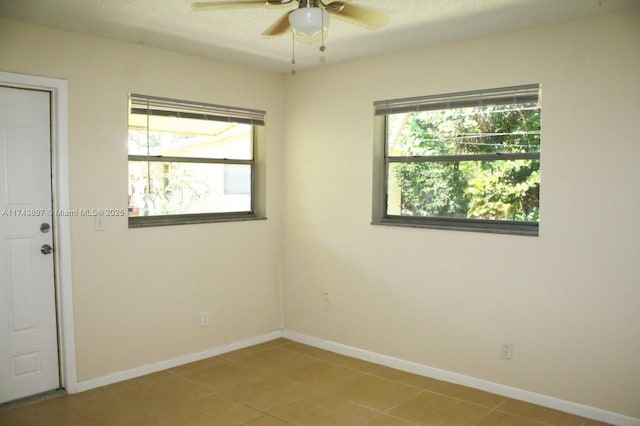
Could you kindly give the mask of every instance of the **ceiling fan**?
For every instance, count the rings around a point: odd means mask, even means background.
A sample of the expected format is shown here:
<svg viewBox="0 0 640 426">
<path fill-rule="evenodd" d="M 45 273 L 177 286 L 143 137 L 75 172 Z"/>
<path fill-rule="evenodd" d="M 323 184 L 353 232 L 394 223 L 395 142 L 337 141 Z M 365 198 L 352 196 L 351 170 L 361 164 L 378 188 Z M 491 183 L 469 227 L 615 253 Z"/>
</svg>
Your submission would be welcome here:
<svg viewBox="0 0 640 426">
<path fill-rule="evenodd" d="M 234 7 L 271 6 L 282 6 L 297 5 L 297 9 L 288 11 L 265 30 L 262 34 L 266 36 L 276 36 L 284 34 L 293 29 L 294 33 L 306 36 L 312 36 L 327 29 L 330 14 L 371 30 L 379 28 L 386 24 L 389 16 L 378 12 L 358 6 L 351 5 L 344 1 L 335 1 L 325 2 L 321 0 L 237 0 L 235 1 L 199 1 L 192 3 L 192 9 L 198 11 Z"/>
</svg>

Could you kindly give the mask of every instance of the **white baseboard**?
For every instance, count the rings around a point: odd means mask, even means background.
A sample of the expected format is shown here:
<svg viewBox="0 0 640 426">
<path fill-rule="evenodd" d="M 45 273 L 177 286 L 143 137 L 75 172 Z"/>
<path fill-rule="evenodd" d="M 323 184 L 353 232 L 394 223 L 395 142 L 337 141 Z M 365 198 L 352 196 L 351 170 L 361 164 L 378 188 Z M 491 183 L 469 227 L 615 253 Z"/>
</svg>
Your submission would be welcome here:
<svg viewBox="0 0 640 426">
<path fill-rule="evenodd" d="M 640 419 L 635 418 L 589 406 L 584 405 L 529 391 L 480 379 L 465 375 L 420 364 L 389 356 L 376 353 L 330 341 L 317 338 L 285 330 L 282 335 L 283 337 L 300 343 L 352 357 L 383 365 L 400 370 L 481 390 L 572 414 L 620 426 L 640 426 Z"/>
<path fill-rule="evenodd" d="M 432 367 L 334 342 L 313 337 L 290 331 L 284 330 L 253 337 L 203 351 L 115 373 L 77 383 L 76 392 L 81 392 L 186 364 L 283 337 L 304 344 L 408 372 L 481 390 L 584 417 L 620 426 L 640 426 L 640 419 L 565 400 L 453 372 Z"/>
<path fill-rule="evenodd" d="M 104 376 L 77 383 L 76 391 L 81 392 L 149 374 L 175 367 L 192 362 L 197 361 L 247 347 L 273 340 L 282 337 L 282 331 L 276 331 L 270 333 L 245 339 L 228 344 L 172 359 L 162 361 L 152 364 L 146 365 L 128 370 L 118 372 Z"/>
</svg>

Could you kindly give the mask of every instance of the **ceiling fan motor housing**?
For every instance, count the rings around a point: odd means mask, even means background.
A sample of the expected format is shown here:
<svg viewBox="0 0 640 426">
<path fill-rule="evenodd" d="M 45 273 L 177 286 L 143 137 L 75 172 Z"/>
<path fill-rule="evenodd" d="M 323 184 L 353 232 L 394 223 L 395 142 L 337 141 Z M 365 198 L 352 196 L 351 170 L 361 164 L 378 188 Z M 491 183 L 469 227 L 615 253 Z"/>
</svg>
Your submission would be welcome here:
<svg viewBox="0 0 640 426">
<path fill-rule="evenodd" d="M 388 19 L 387 15 L 362 7 L 349 4 L 345 1 L 337 0 L 215 0 L 211 1 L 196 1 L 191 4 L 193 9 L 202 11 L 220 8 L 231 7 L 272 6 L 286 6 L 293 5 L 297 2 L 298 7 L 292 11 L 288 11 L 263 32 L 263 36 L 274 36 L 286 34 L 292 27 L 296 33 L 311 37 L 328 29 L 329 14 L 335 14 L 346 20 L 370 30 L 379 28 L 387 23 Z"/>
<path fill-rule="evenodd" d="M 327 30 L 329 22 L 329 13 L 324 9 L 317 7 L 301 7 L 289 14 L 289 21 L 293 29 L 296 33 L 300 33 L 306 36 L 311 37 L 321 32 Z"/>
</svg>

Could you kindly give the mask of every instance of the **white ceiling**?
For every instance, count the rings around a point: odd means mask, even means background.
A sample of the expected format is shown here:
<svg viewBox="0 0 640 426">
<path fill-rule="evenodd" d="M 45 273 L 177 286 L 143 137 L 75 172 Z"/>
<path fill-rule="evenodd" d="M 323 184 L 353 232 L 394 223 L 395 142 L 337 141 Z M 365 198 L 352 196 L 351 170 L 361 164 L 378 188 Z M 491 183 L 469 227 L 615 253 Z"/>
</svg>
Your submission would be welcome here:
<svg viewBox="0 0 640 426">
<path fill-rule="evenodd" d="M 263 37 L 261 32 L 294 6 L 230 8 L 194 12 L 191 7 L 192 0 L 0 0 L 0 16 L 18 20 L 172 50 L 276 72 L 287 72 L 291 70 L 292 34 L 274 37 Z M 326 41 L 327 51 L 323 54 L 318 50 L 320 43 L 296 43 L 296 68 L 303 69 L 360 57 L 413 48 L 427 44 L 554 23 L 627 10 L 640 7 L 640 0 L 350 0 L 351 4 L 382 12 L 389 16 L 389 23 L 379 30 L 371 31 L 332 16 Z"/>
</svg>

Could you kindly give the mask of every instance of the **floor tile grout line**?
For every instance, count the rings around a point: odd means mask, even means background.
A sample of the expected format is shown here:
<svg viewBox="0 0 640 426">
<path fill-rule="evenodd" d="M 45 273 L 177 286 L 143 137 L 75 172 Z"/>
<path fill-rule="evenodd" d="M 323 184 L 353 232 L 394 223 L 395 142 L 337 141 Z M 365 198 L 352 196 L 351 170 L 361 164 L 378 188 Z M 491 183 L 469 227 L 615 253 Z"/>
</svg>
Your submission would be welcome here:
<svg viewBox="0 0 640 426">
<path fill-rule="evenodd" d="M 406 386 L 416 388 L 423 391 L 427 391 L 456 400 L 472 404 L 481 407 L 490 408 L 490 410 L 483 418 L 495 411 L 499 411 L 499 407 L 507 401 L 506 397 L 496 406 L 492 408 L 486 405 L 476 403 L 468 400 L 431 389 L 427 386 L 423 387 L 410 384 L 402 381 L 379 375 L 369 371 L 360 369 L 335 362 L 329 360 L 324 358 L 318 358 L 308 354 L 290 349 L 287 349 L 291 352 L 295 352 L 301 355 L 307 356 L 317 360 L 365 374 L 392 382 Z M 362 360 L 335 352 L 327 351 L 329 356 L 338 355 L 364 362 L 369 362 L 371 361 Z M 524 416 L 506 412 L 507 413 L 522 418 L 535 421 L 544 424 L 553 425 L 545 422 Z M 473 391 L 484 392 L 470 387 L 451 382 L 443 382 L 454 384 Z M 371 363 L 373 364 L 389 368 L 393 370 L 404 371 L 385 366 L 384 364 Z M 322 349 L 316 348 L 312 346 L 312 347 L 321 351 L 325 351 Z M 583 426 L 588 422 L 586 421 L 580 425 Z M 428 379 L 432 379 L 428 377 L 417 375 Z"/>
<path fill-rule="evenodd" d="M 216 395 L 221 394 L 220 390 L 213 386 L 204 385 L 191 379 L 178 375 L 173 372 L 169 372 L 177 377 L 186 381 L 193 385 L 206 389 L 209 393 L 190 399 L 191 400 L 201 400 Z M 170 426 L 170 424 L 158 416 L 159 414 L 158 410 L 154 409 L 150 409 L 136 402 L 130 402 L 146 415 L 149 415 L 157 418 L 167 425 Z M 117 397 L 125 401 L 128 401 L 121 393 L 112 389 L 106 389 Z M 122 390 L 125 391 L 141 384 L 133 384 L 133 385 Z M 181 401 L 174 405 L 177 407 L 189 400 Z M 108 388 L 112 385 L 108 385 L 103 388 Z M 143 384 L 148 384 L 153 382 L 147 382 Z M 159 379 L 156 381 L 161 381 L 164 379 Z"/>
<path fill-rule="evenodd" d="M 479 404 L 460 398 L 455 397 L 451 395 L 435 391 L 426 386 L 413 385 L 399 380 L 383 376 L 370 371 L 360 369 L 324 359 L 314 357 L 303 353 L 291 350 L 289 351 L 308 356 L 319 361 L 345 368 L 354 371 L 391 382 L 416 389 L 429 391 L 451 398 L 481 406 L 486 407 L 485 405 Z M 442 381 L 445 383 L 449 383 L 460 386 L 466 389 L 477 391 L 476 389 L 450 382 Z M 403 370 L 400 370 L 380 364 L 372 363 L 372 364 L 403 372 Z M 326 351 L 331 354 L 335 354 L 358 360 L 358 358 L 354 358 L 334 352 Z M 427 379 L 432 379 L 425 376 L 416 375 L 416 376 L 423 377 Z M 369 362 L 371 361 L 360 360 L 364 362 Z M 414 373 L 404 372 L 408 374 L 412 374 Z M 438 380 L 437 378 L 432 380 Z"/>
<path fill-rule="evenodd" d="M 368 371 L 327 361 L 326 359 L 322 359 L 302 353 L 286 349 L 287 343 L 271 347 L 255 352 L 257 354 L 270 350 L 282 349 L 300 356 L 309 358 L 317 361 L 339 366 L 360 373 L 374 377 L 393 383 L 413 388 L 420 391 L 411 397 L 413 398 L 429 390 L 417 386 L 409 385 L 403 382 L 378 375 Z M 347 400 L 347 401 L 378 412 L 381 412 L 374 407 L 370 407 L 360 404 L 355 401 Z M 243 357 L 235 360 L 229 359 L 231 361 L 235 361 L 241 363 Z M 401 402 L 393 407 L 383 411 L 384 413 L 401 404 Z M 310 386 L 314 389 L 323 392 L 325 391 L 314 386 Z M 289 378 L 287 379 L 295 383 L 301 383 L 297 381 Z M 263 412 L 257 408 L 250 405 L 246 405 L 248 406 Z M 237 402 L 242 403 L 244 402 L 232 398 Z M 453 398 L 468 403 L 469 401 Z M 250 352 L 247 356 L 252 356 Z M 442 396 L 451 397 L 448 395 L 444 395 Z M 227 396 L 231 398 L 228 394 Z M 490 413 L 493 409 L 489 411 Z"/>
<path fill-rule="evenodd" d="M 319 349 L 317 350 L 327 352 L 328 357 L 320 357 L 290 348 L 286 348 L 291 342 L 281 344 L 254 352 L 257 353 L 272 349 L 279 349 L 320 362 L 339 367 L 373 377 L 375 377 L 393 383 L 416 389 L 422 391 L 417 394 L 414 397 L 424 392 L 430 392 L 445 397 L 467 403 L 477 406 L 491 409 L 481 419 L 486 417 L 495 411 L 499 411 L 499 407 L 503 405 L 507 399 L 503 399 L 497 406 L 492 407 L 448 394 L 436 391 L 426 386 L 425 387 L 411 384 L 392 378 L 379 375 L 365 369 L 361 369 L 330 360 L 330 356 L 339 355 L 356 360 L 360 359 L 351 357 L 334 352 Z M 548 425 L 548 423 L 517 414 L 504 412 L 514 416 Z M 376 408 L 365 406 L 354 401 L 348 400 L 349 402 L 357 404 L 367 408 L 377 410 Z M 241 361 L 243 357 L 238 359 L 228 359 L 244 365 Z M 461 385 L 458 386 L 475 391 L 477 390 Z M 396 370 L 391 367 L 373 363 L 373 364 Z M 323 389 L 313 386 L 316 390 L 324 391 Z M 391 409 L 383 411 L 385 415 Z M 365 360 L 359 360 L 363 362 L 370 362 Z M 296 381 L 295 379 L 289 378 L 291 380 Z"/>
<path fill-rule="evenodd" d="M 406 402 L 407 401 L 402 401 L 391 407 L 386 410 L 383 411 L 383 414 L 391 415 L 389 412 L 394 409 Z M 417 398 L 417 397 L 427 392 L 428 391 L 424 389 L 422 390 L 416 394 L 407 399 L 410 399 Z M 399 416 L 395 416 L 393 417 L 397 417 Z"/>
<path fill-rule="evenodd" d="M 288 349 L 288 351 L 299 355 L 308 357 L 318 361 L 337 366 L 353 371 L 374 377 L 393 383 L 409 387 L 421 391 L 411 397 L 413 398 L 427 391 L 441 396 L 477 406 L 491 409 L 487 415 L 496 409 L 496 407 L 491 408 L 491 407 L 447 394 L 435 391 L 426 387 L 422 387 L 408 384 L 404 382 L 375 374 L 372 372 L 330 361 L 323 358 L 319 358 L 303 353 Z M 502 405 L 506 400 L 505 398 L 498 406 Z M 332 355 L 338 353 L 326 351 Z M 475 389 L 459 385 L 460 386 L 473 390 Z M 376 408 L 365 406 L 368 408 Z M 392 369 L 394 368 L 388 367 L 386 367 Z M 355 401 L 349 401 L 355 403 Z"/>
<path fill-rule="evenodd" d="M 415 388 L 420 391 L 414 397 L 423 393 L 429 392 L 449 398 L 476 405 L 485 406 L 481 404 L 477 404 L 469 400 L 438 392 L 431 389 L 412 385 L 388 377 L 380 376 L 369 371 L 329 361 L 327 359 L 314 356 L 300 352 L 291 350 L 286 348 L 290 344 L 286 342 L 281 342 L 281 344 L 268 347 L 252 353 L 258 354 L 264 351 L 275 350 L 282 350 L 312 359 L 319 362 L 330 364 L 353 371 L 367 375 L 373 376 L 391 382 L 396 383 Z M 196 385 L 206 387 L 208 391 L 213 392 L 208 395 L 220 393 L 231 396 L 213 385 L 207 385 L 188 378 L 174 371 L 167 371 L 169 377 L 178 377 Z M 297 383 L 301 383 L 323 393 L 327 393 L 325 389 L 302 382 L 297 380 L 293 377 L 287 375 L 286 380 Z M 228 358 L 222 358 L 226 362 L 248 366 L 252 366 L 242 362 L 243 357 L 238 359 Z M 496 406 L 491 409 L 483 418 L 500 409 L 506 401 L 505 399 Z M 106 387 L 108 392 L 122 398 L 121 394 L 110 387 Z M 373 407 L 364 406 L 355 401 L 347 400 L 352 403 L 381 412 Z M 508 413 L 517 417 L 525 418 L 529 419 L 529 417 Z M 384 411 L 387 415 L 393 407 Z M 192 371 L 200 370 L 198 367 Z M 161 382 L 164 378 L 158 378 Z M 581 423 L 585 425 L 586 420 Z M 207 368 L 206 365 L 201 368 Z M 538 420 L 530 419 L 536 421 Z"/>
<path fill-rule="evenodd" d="M 279 417 L 285 413 L 287 418 L 298 403 L 305 400 L 312 401 L 316 397 L 355 405 L 369 410 L 372 417 L 358 424 L 362 424 L 382 416 L 388 416 L 414 424 L 418 423 L 390 413 L 396 408 L 421 395 L 431 394 L 483 408 L 489 410 L 471 424 L 484 421 L 493 414 L 499 413 L 543 425 L 552 425 L 547 420 L 541 420 L 516 412 L 518 407 L 509 405 L 510 399 L 504 397 L 496 404 L 483 404 L 471 401 L 467 398 L 447 394 L 430 388 L 427 381 L 425 386 L 410 384 L 398 379 L 384 376 L 376 373 L 388 373 L 383 369 L 367 369 L 369 361 L 319 349 L 314 353 L 305 353 L 297 349 L 291 342 L 284 340 L 275 344 L 252 351 L 247 351 L 245 356 L 215 356 L 192 362 L 204 364 L 184 371 L 174 370 L 181 366 L 174 367 L 97 388 L 95 393 L 88 392 L 87 397 L 71 395 L 61 397 L 62 405 L 55 405 L 58 410 L 68 406 L 66 398 L 75 406 L 75 402 L 88 403 L 103 401 L 109 403 L 113 397 L 130 402 L 140 413 L 138 417 L 152 416 L 166 423 L 158 414 L 165 409 L 157 404 L 139 403 L 138 399 L 129 401 L 127 395 L 137 387 L 141 388 L 161 386 L 172 387 L 174 383 L 183 386 L 197 386 L 200 390 L 183 402 L 180 398 L 172 399 L 167 408 L 181 405 L 187 401 L 207 399 L 216 395 L 256 411 L 260 415 L 244 424 L 250 424 L 263 416 L 290 424 L 292 423 Z M 386 409 L 376 408 L 351 399 L 356 398 L 362 401 L 374 402 L 368 398 L 361 398 L 349 391 L 353 385 L 364 385 L 380 383 L 383 389 L 394 392 L 394 385 L 402 385 L 405 389 L 400 401 Z M 309 377 L 309 382 L 305 381 L 307 365 L 331 365 L 342 369 L 328 369 L 336 372 L 325 377 L 323 369 L 319 370 L 320 376 Z M 293 397 L 283 395 L 274 399 L 284 411 L 274 410 L 271 404 L 265 403 L 270 397 L 272 390 L 271 383 L 275 383 L 275 391 L 282 390 L 293 391 Z M 199 381 L 199 372 L 209 368 L 223 368 L 231 367 L 231 377 L 225 377 L 224 381 L 218 381 L 217 371 L 213 371 Z M 234 389 L 246 386 L 252 387 L 252 383 L 263 383 L 255 395 L 242 391 L 234 393 Z M 304 386 L 310 394 L 298 395 L 297 385 Z M 585 426 L 589 425 L 589 419 L 577 417 L 578 425 Z M 486 392 L 449 382 L 442 382 L 486 394 Z M 340 378 L 349 371 L 359 374 L 348 374 L 347 383 Z M 457 389 L 444 386 L 440 389 L 455 391 Z M 398 370 L 381 364 L 370 363 L 377 366 Z M 382 381 L 368 380 L 363 377 L 373 377 Z M 132 382 L 118 387 L 118 383 L 130 381 Z M 457 393 L 469 396 L 473 393 Z M 412 394 L 405 398 L 404 392 Z M 343 389 L 343 383 L 347 384 L 348 388 Z M 263 402 L 262 396 L 269 397 Z M 216 357 L 219 361 L 211 362 Z"/>
<path fill-rule="evenodd" d="M 506 402 L 506 398 L 494 407 L 489 410 L 489 412 L 488 412 L 477 420 L 477 422 L 474 422 L 474 424 L 481 421 L 486 418 L 492 413 L 497 411 L 499 407 L 505 403 Z"/>
<path fill-rule="evenodd" d="M 308 357 L 318 361 L 337 366 L 381 379 L 417 389 L 424 390 L 424 387 L 414 385 L 394 379 L 376 374 L 372 372 L 341 364 L 336 362 L 332 362 L 326 359 L 319 358 L 303 353 L 289 350 L 290 352 L 294 352 L 300 355 Z M 341 355 L 334 352 L 330 352 L 330 354 L 334 354 Z M 393 370 L 397 370 L 391 367 L 387 367 Z M 382 366 L 386 367 L 380 364 L 373 364 Z M 356 357 L 352 359 L 358 360 Z M 368 362 L 367 360 L 362 362 Z"/>
<path fill-rule="evenodd" d="M 370 362 L 338 353 L 310 346 L 319 351 L 323 351 L 327 353 L 328 357 L 318 357 L 301 351 L 297 351 L 291 348 L 287 349 L 286 346 L 299 342 L 291 341 L 275 347 L 303 356 L 322 362 L 347 369 L 394 383 L 424 391 L 428 391 L 439 395 L 470 404 L 486 408 L 490 408 L 490 410 L 483 418 L 495 411 L 499 411 L 499 407 L 505 403 L 507 399 L 503 399 L 496 407 L 492 407 L 448 394 L 436 391 L 426 386 L 420 386 L 408 383 L 395 379 L 379 375 L 373 372 L 342 364 L 338 362 L 332 361 L 329 358 L 336 355 L 364 362 Z M 522 418 L 539 422 L 542 424 L 549 424 L 528 417 L 506 412 L 509 414 Z M 474 391 L 478 391 L 477 389 L 471 388 L 451 382 L 443 382 L 450 383 Z M 371 363 L 394 370 L 398 370 L 381 364 Z M 581 426 L 586 426 L 584 421 Z M 429 379 L 431 379 L 425 376 L 420 376 Z"/>
<path fill-rule="evenodd" d="M 383 412 L 379 415 L 391 417 L 395 419 L 397 419 L 409 424 L 417 426 L 421 426 L 421 423 L 417 423 L 415 422 L 402 417 L 385 412 Z"/>
<path fill-rule="evenodd" d="M 493 407 L 486 405 L 468 400 L 463 398 L 436 391 L 429 389 L 425 389 L 428 391 L 432 393 L 452 399 L 471 404 L 472 405 L 490 409 L 493 410 L 497 408 L 495 407 L 491 408 Z M 500 405 L 506 401 L 506 399 L 502 401 L 497 405 Z"/>
<path fill-rule="evenodd" d="M 262 414 L 275 419 L 283 422 L 287 424 L 292 424 L 284 419 L 280 418 L 275 415 L 268 412 L 258 407 L 256 407 L 245 401 L 240 400 L 236 398 L 226 394 L 224 394 L 225 396 L 235 402 L 252 409 Z M 253 421 L 256 419 L 252 420 Z"/>
<path fill-rule="evenodd" d="M 278 417 L 273 416 L 259 408 L 252 405 L 248 402 L 237 398 L 227 393 L 223 390 L 220 390 L 221 393 L 233 400 L 244 405 L 262 412 L 266 415 L 269 415 L 281 421 L 286 421 Z M 286 377 L 285 379 L 294 383 L 298 383 L 313 389 L 313 390 L 318 392 L 323 396 L 330 396 L 331 392 L 323 388 Z M 371 410 L 379 415 L 384 414 L 384 411 L 377 408 L 366 405 L 350 399 L 344 399 L 340 398 L 340 400 L 349 403 Z M 364 373 L 363 371 L 356 369 L 339 365 L 353 371 Z M 300 401 L 295 401 L 286 405 L 288 406 L 292 405 Z M 313 359 L 324 362 L 322 359 L 310 357 Z M 424 391 L 423 389 L 415 388 L 419 391 L 418 394 Z M 297 354 L 306 356 L 306 354 L 297 353 Z M 392 417 L 399 418 L 396 415 Z M 416 424 L 411 422 L 409 423 Z"/>
<path fill-rule="evenodd" d="M 506 399 L 491 411 L 491 412 L 495 412 L 500 413 L 519 418 L 531 421 L 537 423 L 541 425 L 552 426 L 554 426 L 554 423 L 548 423 L 548 422 L 533 418 L 520 414 L 511 412 L 509 411 L 500 410 L 500 407 L 505 404 L 508 400 L 508 398 L 506 398 Z"/>
</svg>

